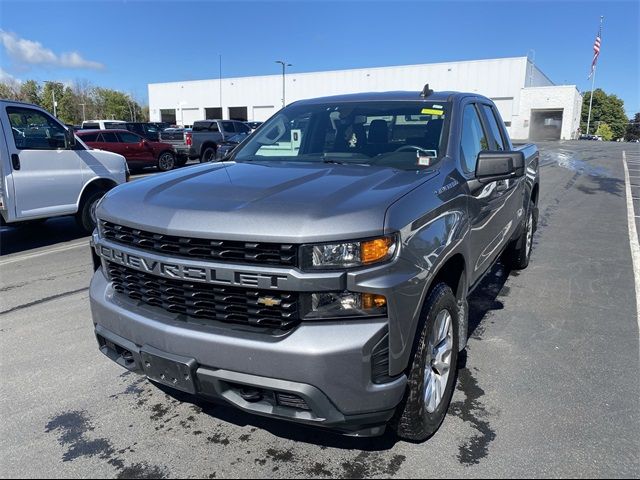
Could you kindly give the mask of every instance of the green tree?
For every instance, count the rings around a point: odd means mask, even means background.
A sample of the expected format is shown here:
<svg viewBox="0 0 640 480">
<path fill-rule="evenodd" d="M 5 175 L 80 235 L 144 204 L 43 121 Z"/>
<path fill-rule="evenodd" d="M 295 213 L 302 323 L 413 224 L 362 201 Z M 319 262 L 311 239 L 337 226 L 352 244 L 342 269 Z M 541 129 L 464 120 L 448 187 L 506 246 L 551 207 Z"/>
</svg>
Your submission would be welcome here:
<svg viewBox="0 0 640 480">
<path fill-rule="evenodd" d="M 34 80 L 28 80 L 20 85 L 20 89 L 19 94 L 20 100 L 26 102 L 38 105 L 41 105 L 41 86 Z"/>
<path fill-rule="evenodd" d="M 640 112 L 635 114 L 634 118 L 629 121 L 626 132 L 625 136 L 625 140 L 628 141 L 636 140 L 640 140 Z"/>
<path fill-rule="evenodd" d="M 613 134 L 612 130 L 608 124 L 603 122 L 602 122 L 600 123 L 599 123 L 598 127 L 595 133 L 596 135 L 601 136 L 604 141 L 611 141 L 613 138 Z"/>
<path fill-rule="evenodd" d="M 593 134 L 597 128 L 598 122 L 605 123 L 610 127 L 614 139 L 622 138 L 624 136 L 628 122 L 624 109 L 624 102 L 615 95 L 608 95 L 601 89 L 595 89 L 593 93 L 593 99 L 591 116 L 590 131 L 586 132 L 586 127 L 591 96 L 591 92 L 586 92 L 583 97 L 583 101 L 581 121 L 581 132 Z"/>
<path fill-rule="evenodd" d="M 132 101 L 129 96 L 121 92 L 115 90 L 103 88 L 96 88 L 94 92 L 95 96 L 96 109 L 100 119 L 131 120 L 134 118 L 132 107 Z"/>
<path fill-rule="evenodd" d="M 60 119 L 66 123 L 77 124 L 81 122 L 81 111 L 79 111 L 79 102 L 74 92 L 70 86 L 64 87 L 63 93 L 58 102 L 57 114 Z"/>
<path fill-rule="evenodd" d="M 53 98 L 55 97 L 55 100 L 59 107 L 64 91 L 64 85 L 60 82 L 45 82 L 42 92 L 42 98 L 40 106 L 48 111 L 53 114 L 54 110 Z M 57 106 L 56 108 L 56 114 L 59 114 Z"/>
<path fill-rule="evenodd" d="M 19 93 L 16 85 L 11 82 L 0 82 L 0 98 L 10 100 L 19 100 Z"/>
</svg>

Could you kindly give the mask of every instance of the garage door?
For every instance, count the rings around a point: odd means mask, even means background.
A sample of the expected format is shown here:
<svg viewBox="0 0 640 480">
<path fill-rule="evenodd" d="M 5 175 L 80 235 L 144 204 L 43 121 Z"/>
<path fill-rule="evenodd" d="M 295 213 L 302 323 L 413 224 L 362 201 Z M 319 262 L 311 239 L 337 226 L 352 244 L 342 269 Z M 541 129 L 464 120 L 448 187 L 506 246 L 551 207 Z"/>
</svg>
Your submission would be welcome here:
<svg viewBox="0 0 640 480">
<path fill-rule="evenodd" d="M 181 116 L 178 120 L 183 122 L 183 125 L 192 125 L 195 121 L 203 119 L 199 108 L 183 108 Z M 177 113 L 180 115 L 180 112 Z"/>
<path fill-rule="evenodd" d="M 531 114 L 529 135 L 529 139 L 534 140 L 560 140 L 563 120 L 563 109 L 554 109 L 552 110 L 532 110 Z"/>
<path fill-rule="evenodd" d="M 271 117 L 275 112 L 276 110 L 274 106 L 253 106 L 253 117 L 249 120 L 258 121 L 264 121 Z"/>
</svg>

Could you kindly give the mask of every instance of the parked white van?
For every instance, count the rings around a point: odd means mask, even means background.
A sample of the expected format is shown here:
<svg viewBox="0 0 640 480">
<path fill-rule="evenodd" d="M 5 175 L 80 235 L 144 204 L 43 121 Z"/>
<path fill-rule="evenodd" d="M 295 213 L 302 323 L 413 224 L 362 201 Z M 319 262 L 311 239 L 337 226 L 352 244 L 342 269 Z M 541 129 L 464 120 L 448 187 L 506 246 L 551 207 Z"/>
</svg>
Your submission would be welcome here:
<svg viewBox="0 0 640 480">
<path fill-rule="evenodd" d="M 118 129 L 125 128 L 123 124 L 128 123 L 120 120 L 87 120 L 82 122 L 81 129 L 85 130 L 90 129 L 104 130 L 105 129 Z"/>
<path fill-rule="evenodd" d="M 90 149 L 59 121 L 46 111 L 34 105 L 18 102 L 0 100 L 0 220 L 9 224 L 66 215 L 75 215 L 79 225 L 89 232 L 95 228 L 95 208 L 98 202 L 108 190 L 128 180 L 129 174 L 124 156 L 109 152 Z"/>
</svg>

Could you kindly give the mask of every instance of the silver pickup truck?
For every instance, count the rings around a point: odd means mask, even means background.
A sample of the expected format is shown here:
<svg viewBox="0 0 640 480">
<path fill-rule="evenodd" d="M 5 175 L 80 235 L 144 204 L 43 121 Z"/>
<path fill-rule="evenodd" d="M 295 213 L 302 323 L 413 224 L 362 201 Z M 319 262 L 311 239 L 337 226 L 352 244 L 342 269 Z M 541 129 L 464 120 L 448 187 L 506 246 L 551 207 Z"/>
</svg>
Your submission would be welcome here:
<svg viewBox="0 0 640 480">
<path fill-rule="evenodd" d="M 106 195 L 98 208 L 99 227 L 93 238 L 95 271 L 90 290 L 93 324 L 101 352 L 125 368 L 143 374 L 156 383 L 196 395 L 225 402 L 255 414 L 333 429 L 349 435 L 380 435 L 389 425 L 400 438 L 419 442 L 433 435 L 444 419 L 454 390 L 458 353 L 467 345 L 468 297 L 500 255 L 514 269 L 526 268 L 530 260 L 539 193 L 538 152 L 535 145 L 513 146 L 493 101 L 476 94 L 430 91 L 427 86 L 422 92 L 396 92 L 348 95 L 295 102 L 276 114 L 221 162 L 205 164 L 136 182 Z"/>
<path fill-rule="evenodd" d="M 176 153 L 177 161 L 177 166 L 182 166 L 188 161 L 192 144 L 192 130 L 189 128 L 167 128 L 159 132 L 159 141 L 165 143 L 172 145 Z"/>
</svg>

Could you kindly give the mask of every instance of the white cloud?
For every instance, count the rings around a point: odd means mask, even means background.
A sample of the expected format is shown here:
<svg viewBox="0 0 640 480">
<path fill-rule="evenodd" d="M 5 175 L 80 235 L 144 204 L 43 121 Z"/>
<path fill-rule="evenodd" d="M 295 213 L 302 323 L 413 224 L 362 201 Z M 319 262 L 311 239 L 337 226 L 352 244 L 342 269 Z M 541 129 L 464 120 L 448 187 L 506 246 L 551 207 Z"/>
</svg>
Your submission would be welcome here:
<svg viewBox="0 0 640 480">
<path fill-rule="evenodd" d="M 77 52 L 66 52 L 58 55 L 38 42 L 20 38 L 14 33 L 5 31 L 0 29 L 0 43 L 2 43 L 9 56 L 19 63 L 35 65 L 45 65 L 68 68 L 99 69 L 105 68 L 103 64 L 85 59 Z"/>
<path fill-rule="evenodd" d="M 19 79 L 15 77 L 1 68 L 0 69 L 0 82 L 5 83 L 15 83 L 19 84 L 23 82 Z"/>
</svg>

